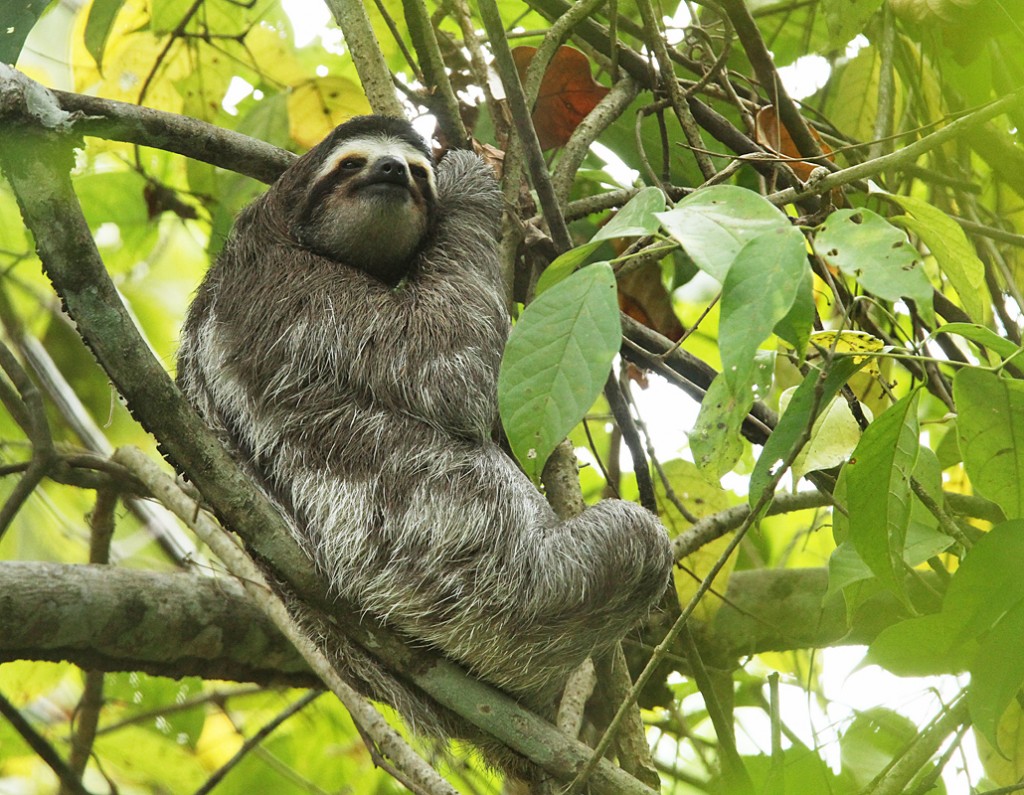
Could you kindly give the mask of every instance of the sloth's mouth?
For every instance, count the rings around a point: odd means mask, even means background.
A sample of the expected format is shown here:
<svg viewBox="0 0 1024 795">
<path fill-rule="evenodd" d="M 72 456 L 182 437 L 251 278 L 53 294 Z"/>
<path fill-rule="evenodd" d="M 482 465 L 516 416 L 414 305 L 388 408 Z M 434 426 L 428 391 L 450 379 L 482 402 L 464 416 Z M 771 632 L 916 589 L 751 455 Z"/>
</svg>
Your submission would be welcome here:
<svg viewBox="0 0 1024 795">
<path fill-rule="evenodd" d="M 358 191 L 373 196 L 396 198 L 400 196 L 408 197 L 411 195 L 408 183 L 403 180 L 400 182 L 396 181 L 390 179 L 377 179 L 365 183 L 359 187 Z"/>
</svg>

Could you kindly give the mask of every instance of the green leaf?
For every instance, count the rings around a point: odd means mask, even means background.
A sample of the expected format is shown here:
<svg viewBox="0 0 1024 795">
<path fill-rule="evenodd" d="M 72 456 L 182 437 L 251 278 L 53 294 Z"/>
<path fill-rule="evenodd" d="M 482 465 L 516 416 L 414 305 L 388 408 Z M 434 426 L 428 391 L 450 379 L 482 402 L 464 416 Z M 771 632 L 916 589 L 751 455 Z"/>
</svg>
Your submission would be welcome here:
<svg viewBox="0 0 1024 795">
<path fill-rule="evenodd" d="M 661 226 L 656 215 L 665 209 L 665 196 L 659 188 L 648 187 L 641 190 L 626 203 L 607 224 L 600 228 L 590 241 L 561 254 L 545 269 L 538 280 L 535 290 L 537 296 L 564 279 L 585 263 L 604 241 L 615 238 L 648 236 L 656 233 Z"/>
<path fill-rule="evenodd" d="M 992 373 L 977 369 L 965 368 L 957 372 L 953 382 L 953 394 L 958 412 L 957 430 L 959 445 L 967 472 L 977 492 L 998 504 L 1009 519 L 1024 516 L 1024 383 L 1003 379 Z"/>
<path fill-rule="evenodd" d="M 827 110 L 830 121 L 847 134 L 862 141 L 868 141 L 874 138 L 874 128 L 879 106 L 878 94 L 881 70 L 881 60 L 876 46 L 865 46 L 855 56 L 837 69 L 832 81 L 834 88 L 830 89 Z M 897 72 L 894 87 L 894 96 L 889 100 L 896 111 L 896 124 L 900 119 L 900 110 L 905 102 L 902 83 Z"/>
<path fill-rule="evenodd" d="M 839 210 L 831 214 L 821 226 L 814 239 L 814 248 L 817 254 L 855 279 L 868 291 L 888 301 L 896 301 L 904 297 L 914 300 L 923 317 L 933 317 L 932 302 L 932 287 L 924 271 L 922 262 L 917 251 L 911 244 L 905 233 L 871 210 L 862 208 Z"/>
<path fill-rule="evenodd" d="M 803 357 L 810 338 L 815 316 L 815 310 L 813 288 L 813 278 L 810 269 L 805 269 L 804 277 L 798 286 L 796 297 L 792 306 L 787 314 L 776 325 L 773 331 L 779 337 L 794 347 L 797 357 Z"/>
<path fill-rule="evenodd" d="M 958 335 L 988 349 L 1003 359 L 1008 359 L 1021 354 L 1021 348 L 1007 339 L 1000 336 L 986 327 L 969 323 L 949 323 L 941 326 L 935 330 L 934 334 L 945 333 Z"/>
<path fill-rule="evenodd" d="M 600 242 L 588 242 L 573 248 L 560 255 L 547 266 L 538 279 L 535 289 L 535 298 L 539 296 L 544 292 L 567 278 L 579 268 L 587 262 L 590 257 L 600 246 Z"/>
<path fill-rule="evenodd" d="M 685 250 L 697 266 L 723 284 L 729 269 L 741 250 L 749 241 L 766 233 L 791 227 L 789 219 L 777 208 L 757 193 L 740 187 L 724 185 L 699 190 L 681 200 L 674 209 L 656 215 L 664 228 Z"/>
<path fill-rule="evenodd" d="M 1004 613 L 1019 602 L 1024 601 L 1024 578 L 1020 577 L 1019 562 L 1024 560 L 1024 520 L 1011 520 L 998 525 L 980 538 L 966 555 L 951 579 L 943 604 L 943 613 L 963 617 L 960 628 L 961 638 L 983 634 L 997 622 Z"/>
<path fill-rule="evenodd" d="M 710 479 L 716 481 L 732 469 L 742 454 L 743 444 L 740 433 L 741 427 L 754 402 L 754 392 L 763 393 L 770 387 L 775 361 L 774 353 L 769 351 L 757 351 L 755 355 L 754 390 L 748 389 L 745 394 L 735 395 L 724 376 L 720 374 L 714 379 L 701 402 L 701 407 L 693 428 L 688 435 L 695 462 L 703 474 Z"/>
<path fill-rule="evenodd" d="M 722 291 L 719 340 L 723 369 L 722 373 L 737 398 L 744 399 L 754 380 L 754 355 L 759 346 L 772 332 L 777 323 L 787 315 L 795 301 L 808 268 L 804 238 L 801 232 L 788 224 L 756 237 L 743 244 L 725 278 Z"/>
<path fill-rule="evenodd" d="M 592 238 L 592 242 L 624 237 L 641 237 L 655 234 L 661 226 L 657 214 L 665 211 L 665 195 L 660 189 L 653 187 L 645 187 L 629 200 Z"/>
<path fill-rule="evenodd" d="M 976 321 L 984 320 L 986 312 L 985 297 L 987 293 L 984 278 L 984 265 L 978 257 L 973 245 L 959 225 L 945 213 L 919 198 L 892 194 L 883 194 L 904 208 L 911 215 L 895 217 L 892 221 L 914 232 L 927 246 L 939 267 L 948 279 L 958 294 L 965 312 Z"/>
<path fill-rule="evenodd" d="M 905 596 L 903 555 L 911 512 L 911 491 L 909 481 L 919 451 L 917 409 L 919 391 L 915 391 L 892 406 L 868 426 L 850 461 L 845 467 L 850 539 L 860 556 L 884 585 L 901 597 Z"/>
<path fill-rule="evenodd" d="M 945 613 L 937 613 L 901 621 L 884 628 L 869 646 L 864 662 L 879 665 L 897 676 L 931 676 L 966 670 L 977 644 L 958 640 L 961 621 Z"/>
<path fill-rule="evenodd" d="M 910 743 L 918 735 L 918 729 L 911 720 L 884 707 L 876 707 L 858 714 L 843 734 L 840 742 L 842 771 L 852 776 L 860 788 L 867 788 L 874 778 L 891 765 L 893 759 L 902 756 Z"/>
<path fill-rule="evenodd" d="M 752 506 L 758 501 L 781 463 L 789 457 L 803 431 L 812 421 L 811 413 L 814 408 L 815 389 L 821 372 L 813 367 L 793 394 L 788 405 L 768 440 L 764 446 L 752 473 L 749 488 L 749 499 Z M 824 381 L 814 416 L 818 416 L 846 382 L 867 361 L 861 357 L 851 356 L 836 356 Z"/>
<path fill-rule="evenodd" d="M 98 66 L 102 69 L 104 52 L 107 40 L 114 26 L 115 19 L 125 0 L 94 0 L 89 12 L 84 32 L 84 41 L 86 47 Z"/>
<path fill-rule="evenodd" d="M 582 269 L 547 291 L 526 308 L 512 332 L 504 353 L 498 383 L 499 411 L 512 448 L 527 474 L 536 480 L 553 449 L 583 417 L 602 390 L 621 341 L 621 331 L 614 273 L 608 264 L 596 264 Z"/>
<path fill-rule="evenodd" d="M 829 33 L 830 45 L 834 48 L 842 48 L 857 35 L 863 33 L 869 20 L 873 17 L 882 4 L 882 0 L 823 0 L 822 4 Z"/>
<path fill-rule="evenodd" d="M 1000 748 L 997 730 L 1001 717 L 1024 683 L 1024 600 L 1013 606 L 982 640 L 970 670 L 971 682 L 968 691 L 968 705 L 974 726 L 996 749 Z"/>
<path fill-rule="evenodd" d="M 30 32 L 50 4 L 50 0 L 22 0 L 22 2 L 8 4 L 4 11 L 3 23 L 0 27 L 0 63 L 13 65 L 17 62 L 25 41 Z"/>
</svg>

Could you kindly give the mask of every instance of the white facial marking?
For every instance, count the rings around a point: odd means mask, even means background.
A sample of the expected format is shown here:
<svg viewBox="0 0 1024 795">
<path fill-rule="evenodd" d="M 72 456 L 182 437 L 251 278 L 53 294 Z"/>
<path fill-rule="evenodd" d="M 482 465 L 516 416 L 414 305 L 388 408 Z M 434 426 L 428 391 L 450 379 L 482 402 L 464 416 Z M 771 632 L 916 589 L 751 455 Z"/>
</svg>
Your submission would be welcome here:
<svg viewBox="0 0 1024 795">
<path fill-rule="evenodd" d="M 429 159 L 418 150 L 402 139 L 384 135 L 374 135 L 372 136 L 361 136 L 347 140 L 333 150 L 317 174 L 316 182 L 332 173 L 344 159 L 354 156 L 364 158 L 371 163 L 384 156 L 401 156 L 409 166 L 419 165 L 426 170 L 431 190 L 435 194 L 433 167 Z"/>
</svg>

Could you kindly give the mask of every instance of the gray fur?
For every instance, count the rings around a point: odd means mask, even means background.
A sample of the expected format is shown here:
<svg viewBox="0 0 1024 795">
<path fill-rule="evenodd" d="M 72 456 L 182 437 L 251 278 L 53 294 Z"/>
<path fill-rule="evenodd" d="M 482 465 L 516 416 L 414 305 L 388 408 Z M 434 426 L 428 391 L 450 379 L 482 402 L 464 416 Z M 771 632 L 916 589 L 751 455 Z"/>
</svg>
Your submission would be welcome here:
<svg viewBox="0 0 1024 795">
<path fill-rule="evenodd" d="M 395 288 L 358 268 L 315 253 L 297 242 L 288 226 L 331 146 L 326 141 L 295 163 L 274 186 L 241 213 L 224 251 L 202 285 L 184 325 L 177 371 L 181 387 L 210 424 L 220 432 L 289 517 L 296 536 L 339 595 L 413 638 L 427 642 L 478 675 L 548 715 L 568 673 L 590 654 L 609 648 L 648 612 L 664 590 L 672 560 L 666 535 L 655 517 L 634 504 L 609 499 L 562 523 L 528 479 L 490 438 L 496 422 L 496 375 L 509 327 L 496 252 L 502 199 L 489 168 L 471 152 L 451 151 L 436 169 L 436 197 L 430 196 L 430 231 Z M 373 696 L 396 706 L 418 731 L 440 736 L 476 734 L 410 691 L 343 639 L 332 637 L 327 643 L 344 672 Z M 388 229 L 364 230 L 387 246 Z M 331 138 L 344 138 L 344 125 Z"/>
</svg>

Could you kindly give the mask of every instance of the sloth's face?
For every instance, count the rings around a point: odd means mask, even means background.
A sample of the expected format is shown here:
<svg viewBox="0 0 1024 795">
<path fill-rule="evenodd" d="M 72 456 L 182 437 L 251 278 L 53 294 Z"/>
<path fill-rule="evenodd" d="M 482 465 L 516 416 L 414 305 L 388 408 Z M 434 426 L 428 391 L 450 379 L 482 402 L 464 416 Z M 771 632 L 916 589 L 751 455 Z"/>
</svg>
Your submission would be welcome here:
<svg viewBox="0 0 1024 795">
<path fill-rule="evenodd" d="M 312 178 L 296 220 L 296 240 L 320 254 L 365 271 L 390 284 L 395 284 L 405 275 L 412 259 L 428 232 L 435 198 L 433 166 L 428 157 L 406 141 L 385 134 L 363 135 L 340 141 L 324 155 Z"/>
</svg>

